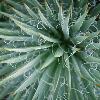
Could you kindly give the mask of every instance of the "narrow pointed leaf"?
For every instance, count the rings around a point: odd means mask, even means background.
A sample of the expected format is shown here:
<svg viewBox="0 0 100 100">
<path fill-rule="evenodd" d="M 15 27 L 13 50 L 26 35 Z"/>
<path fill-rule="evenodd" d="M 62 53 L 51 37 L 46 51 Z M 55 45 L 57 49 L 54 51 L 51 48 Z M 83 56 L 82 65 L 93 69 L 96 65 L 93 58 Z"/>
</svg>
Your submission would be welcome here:
<svg viewBox="0 0 100 100">
<path fill-rule="evenodd" d="M 0 35 L 14 35 L 12 36 L 17 35 L 21 35 L 23 33 L 21 33 L 17 30 L 12 30 L 5 28 L 0 28 Z"/>
<path fill-rule="evenodd" d="M 46 59 L 41 68 L 42 69 L 46 68 L 47 67 L 53 62 L 54 62 L 56 58 L 52 55 L 54 54 L 50 54 Z"/>
<path fill-rule="evenodd" d="M 99 71 L 95 69 L 91 69 L 90 71 L 92 75 L 96 77 L 96 78 L 100 80 L 100 72 Z"/>
<path fill-rule="evenodd" d="M 25 60 L 26 58 L 27 60 L 27 57 L 31 54 L 27 54 L 18 56 L 14 57 L 10 57 L 12 58 L 6 60 L 0 61 L 0 63 L 8 63 L 9 64 L 21 62 Z"/>
<path fill-rule="evenodd" d="M 87 57 L 85 53 L 81 53 L 81 57 L 82 57 L 84 61 L 92 63 L 95 62 L 96 63 L 100 63 L 100 58 L 99 58 L 92 56 L 88 55 Z"/>
<path fill-rule="evenodd" d="M 80 68 L 81 72 L 84 78 L 91 81 L 95 82 L 95 81 L 91 76 L 87 70 L 86 70 L 84 66 L 83 66 L 81 67 Z"/>
<path fill-rule="evenodd" d="M 59 11 L 58 18 L 61 24 L 62 30 L 64 34 L 66 40 L 67 39 L 69 38 L 69 30 L 68 26 L 69 20 L 69 14 L 68 16 L 64 18 L 63 11 L 62 12 L 62 7 L 59 6 Z"/>
<path fill-rule="evenodd" d="M 69 58 L 67 53 L 65 54 L 64 55 L 65 65 L 68 71 L 68 73 L 65 73 L 68 75 L 65 77 L 68 77 L 68 100 L 70 100 L 71 92 L 71 74 L 70 70 L 71 72 L 70 67 Z"/>
<path fill-rule="evenodd" d="M 0 35 L 0 39 L 1 38 L 5 40 L 14 41 L 29 41 L 33 38 L 32 37 L 22 36 L 10 36 L 4 35 Z"/>
<path fill-rule="evenodd" d="M 51 47 L 53 45 L 43 45 L 39 46 L 32 47 L 20 48 L 3 48 L 4 50 L 17 52 L 30 52 L 34 50 L 36 50 L 45 49 Z"/>
<path fill-rule="evenodd" d="M 39 18 L 38 17 L 36 13 L 33 12 L 35 11 L 32 11 L 25 3 L 25 7 L 30 15 L 35 19 Z"/>
<path fill-rule="evenodd" d="M 49 15 L 50 18 L 53 14 L 52 11 L 47 2 L 45 2 L 46 9 L 47 15 Z"/>
<path fill-rule="evenodd" d="M 18 2 L 17 4 L 14 0 L 6 0 L 5 2 L 9 4 L 18 9 L 22 9 L 21 8 L 22 4 L 21 6 Z"/>
<path fill-rule="evenodd" d="M 96 37 L 100 34 L 100 30 L 98 30 L 98 31 L 90 33 L 88 33 L 89 35 L 88 36 L 88 40 L 92 39 L 92 38 Z"/>
<path fill-rule="evenodd" d="M 15 94 L 20 92 L 21 91 L 25 90 L 25 89 L 33 83 L 35 83 L 38 78 L 40 74 L 39 72 L 41 71 L 38 70 L 36 70 L 25 80 L 15 92 Z"/>
<path fill-rule="evenodd" d="M 96 49 L 100 49 L 100 43 L 95 43 L 89 44 L 89 43 L 85 45 L 88 45 L 87 48 Z"/>
<path fill-rule="evenodd" d="M 58 47 L 54 55 L 54 57 L 61 57 L 63 55 L 64 51 L 62 47 Z"/>
<path fill-rule="evenodd" d="M 25 14 L 24 14 L 21 12 L 13 8 L 12 8 L 14 12 L 15 10 L 15 13 L 21 17 L 26 20 L 29 20 L 30 17 Z"/>
<path fill-rule="evenodd" d="M 57 31 L 49 22 L 45 17 L 42 12 L 38 9 L 39 15 L 43 23 L 54 32 L 55 35 L 59 36 Z"/>
<path fill-rule="evenodd" d="M 73 66 L 76 73 L 77 74 L 81 77 L 81 73 L 77 62 L 74 56 L 70 57 L 72 58 Z"/>
<path fill-rule="evenodd" d="M 93 17 L 89 19 L 84 21 L 82 27 L 80 29 L 81 32 L 86 32 L 89 28 L 94 22 L 96 18 L 97 17 Z"/>
<path fill-rule="evenodd" d="M 81 27 L 84 21 L 86 16 L 87 16 L 87 9 L 84 14 L 80 16 L 72 27 L 71 26 L 72 33 L 76 33 L 78 30 L 79 32 L 79 30 Z"/>
<path fill-rule="evenodd" d="M 44 10 L 44 9 L 40 3 L 40 2 L 37 1 L 39 0 L 32 0 L 36 7 L 37 5 L 40 9 Z"/>
<path fill-rule="evenodd" d="M 82 75 L 84 79 L 94 82 L 95 82 L 94 78 L 92 78 L 92 77 L 86 68 L 85 67 L 87 66 L 83 65 L 78 59 L 78 63 L 80 67 L 79 67 Z"/>
<path fill-rule="evenodd" d="M 19 26 L 23 31 L 29 35 L 33 35 L 32 36 L 34 35 L 39 37 L 39 36 L 43 38 L 45 40 L 51 42 L 58 43 L 59 41 L 58 40 L 47 36 L 42 34 L 43 33 L 39 32 L 34 28 L 33 27 L 19 21 L 15 19 L 14 18 L 12 15 L 2 12 L 0 12 L 2 14 L 8 17 L 15 22 L 15 24 Z"/>
<path fill-rule="evenodd" d="M 82 42 L 88 38 L 88 36 L 77 36 L 71 39 L 74 40 L 75 43 L 78 44 L 82 43 Z"/>
<path fill-rule="evenodd" d="M 47 95 L 49 88 L 51 85 L 50 83 L 52 82 L 52 78 L 50 77 L 53 77 L 54 74 L 55 64 L 53 65 L 48 67 L 47 69 L 43 74 L 40 81 L 39 80 L 39 84 L 35 93 L 32 100 L 36 100 L 38 97 L 38 100 L 42 100 L 41 99 L 43 100 L 46 95 Z"/>
<path fill-rule="evenodd" d="M 19 21 L 15 19 L 11 18 L 21 29 L 29 35 L 33 35 L 42 37 L 44 40 L 51 42 L 57 43 L 59 41 L 55 39 L 54 39 L 50 37 L 48 37 L 45 35 L 44 35 L 36 30 L 36 29 L 26 24 Z"/>
<path fill-rule="evenodd" d="M 32 60 L 28 63 L 17 70 L 7 77 L 5 78 L 1 81 L 0 80 L 0 85 L 1 85 L 19 76 L 24 74 L 26 72 L 30 70 L 30 69 L 38 64 L 41 58 L 44 54 L 42 54 L 36 57 L 36 58 Z"/>
<path fill-rule="evenodd" d="M 0 55 L 0 61 L 10 58 L 13 54 L 14 56 L 14 53 L 12 53 L 8 54 Z"/>
<path fill-rule="evenodd" d="M 59 80 L 60 80 L 60 76 L 62 69 L 62 64 L 59 64 L 57 67 L 54 78 L 53 79 L 53 83 L 52 81 L 53 87 L 52 91 L 51 89 L 51 94 L 54 94 L 57 88 Z"/>
</svg>

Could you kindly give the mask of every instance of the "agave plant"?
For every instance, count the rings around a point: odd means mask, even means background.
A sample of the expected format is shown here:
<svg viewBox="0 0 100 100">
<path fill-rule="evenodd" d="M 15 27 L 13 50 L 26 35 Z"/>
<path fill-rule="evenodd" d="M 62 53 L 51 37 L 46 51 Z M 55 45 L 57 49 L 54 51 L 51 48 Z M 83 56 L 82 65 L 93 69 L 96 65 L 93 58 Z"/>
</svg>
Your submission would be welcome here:
<svg viewBox="0 0 100 100">
<path fill-rule="evenodd" d="M 45 1 L 44 3 L 40 3 L 36 0 L 29 0 L 22 6 L 17 3 L 12 3 L 22 8 L 23 9 L 16 9 L 12 8 L 13 13 L 9 13 L 0 12 L 0 13 L 9 18 L 9 27 L 5 25 L 1 25 L 0 32 L 0 39 L 1 37 L 0 44 L 0 100 L 2 100 L 5 98 L 8 100 L 99 100 L 100 96 L 100 65 L 100 41 L 99 43 L 100 35 L 99 37 L 100 32 L 98 23 L 96 21 L 96 16 L 91 17 L 88 13 L 89 9 L 87 5 L 78 8 L 73 6 L 73 2 L 69 0 L 66 3 L 66 0 L 62 1 L 52 0 Z M 6 0 L 9 1 L 11 0 Z"/>
</svg>

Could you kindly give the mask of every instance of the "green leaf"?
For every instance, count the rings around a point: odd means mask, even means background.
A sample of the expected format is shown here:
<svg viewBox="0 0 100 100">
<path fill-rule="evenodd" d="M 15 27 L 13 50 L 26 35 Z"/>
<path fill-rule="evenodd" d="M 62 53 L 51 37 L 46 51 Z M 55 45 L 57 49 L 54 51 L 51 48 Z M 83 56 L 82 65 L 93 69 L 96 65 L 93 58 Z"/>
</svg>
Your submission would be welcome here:
<svg viewBox="0 0 100 100">
<path fill-rule="evenodd" d="M 36 31 L 38 30 L 34 28 L 33 27 L 21 22 L 16 19 L 13 19 L 15 18 L 11 15 L 6 13 L 0 12 L 2 14 L 8 17 L 15 22 L 15 24 L 19 26 L 23 31 L 29 35 L 33 36 L 34 35 L 39 37 L 39 36 L 45 40 L 51 42 L 58 43 L 59 41 L 58 40 L 47 36 L 42 34 L 44 32 L 41 33 L 40 31 Z"/>
<path fill-rule="evenodd" d="M 36 29 L 28 25 L 17 20 L 13 18 L 11 18 L 15 23 L 17 25 L 25 32 L 29 35 L 33 35 L 32 36 L 34 35 L 39 37 L 39 36 L 43 38 L 45 40 L 51 42 L 57 43 L 59 41 L 53 38 L 49 37 L 48 37 L 45 35 L 44 35 L 36 30 Z"/>
<path fill-rule="evenodd" d="M 86 46 L 87 44 L 87 48 L 96 49 L 100 49 L 100 43 L 93 43 L 91 44 L 87 43 Z"/>
<path fill-rule="evenodd" d="M 22 8 L 22 4 L 21 6 L 18 2 L 17 4 L 14 0 L 5 0 L 5 2 L 18 9 L 21 9 Z"/>
<path fill-rule="evenodd" d="M 59 40 L 56 39 L 51 37 L 47 37 L 47 36 L 40 33 L 39 32 L 39 36 L 43 38 L 44 40 L 55 43 L 59 43 Z"/>
<path fill-rule="evenodd" d="M 94 69 L 91 68 L 90 71 L 93 76 L 96 76 L 94 77 L 100 80 L 100 72 L 98 70 Z"/>
<path fill-rule="evenodd" d="M 2 92 L 0 94 L 0 99 L 2 100 L 2 98 L 4 98 L 9 91 L 11 92 L 12 91 L 12 87 L 14 86 L 9 85 L 5 88 L 3 88 Z"/>
<path fill-rule="evenodd" d="M 79 85 L 82 84 L 83 86 L 83 83 L 80 76 L 78 75 L 76 75 L 78 74 L 73 71 L 72 74 L 73 72 L 72 77 L 72 86 L 73 90 L 71 91 L 75 94 L 73 95 L 72 95 L 75 100 L 75 96 L 76 98 L 76 100 L 84 100 L 84 97 L 81 91 L 82 87 L 83 88 L 85 87 Z"/>
<path fill-rule="evenodd" d="M 84 61 L 91 63 L 95 62 L 96 63 L 100 63 L 100 58 L 94 57 L 95 56 L 86 55 L 85 53 L 81 53 L 81 56 Z"/>
<path fill-rule="evenodd" d="M 13 95 L 11 95 L 6 99 L 9 100 L 13 100 L 14 99 Z"/>
<path fill-rule="evenodd" d="M 18 100 L 21 99 L 22 95 L 22 93 L 19 93 L 15 95 L 14 100 Z"/>
<path fill-rule="evenodd" d="M 15 17 L 10 14 L 0 11 L 0 14 L 2 14 L 7 17 L 11 18 L 12 16 L 12 18 Z"/>
<path fill-rule="evenodd" d="M 55 95 L 54 94 L 57 88 L 59 82 L 62 69 L 62 63 L 58 64 L 53 80 L 52 85 L 53 83 L 53 89 L 52 87 L 51 94 Z"/>
<path fill-rule="evenodd" d="M 97 16 L 100 12 L 100 4 L 97 4 L 99 5 L 95 5 L 97 6 L 93 8 L 90 12 L 91 15 L 93 16 Z"/>
<path fill-rule="evenodd" d="M 69 18 L 70 16 L 68 14 L 68 16 L 64 18 L 63 14 L 62 7 L 59 6 L 59 10 L 58 17 L 59 21 L 61 24 L 62 30 L 64 34 L 66 41 L 69 37 L 69 27 L 68 29 Z"/>
<path fill-rule="evenodd" d="M 92 39 L 92 38 L 96 37 L 100 34 L 100 30 L 98 30 L 98 31 L 90 33 L 86 33 L 88 34 L 88 40 Z"/>
<path fill-rule="evenodd" d="M 30 52 L 34 50 L 46 49 L 47 48 L 51 47 L 53 45 L 47 44 L 49 45 L 44 45 L 32 47 L 28 47 L 20 48 L 3 48 L 4 50 L 17 52 Z"/>
<path fill-rule="evenodd" d="M 81 27 L 84 21 L 86 16 L 87 16 L 87 8 L 83 15 L 80 16 L 75 23 L 71 28 L 72 33 L 75 33 L 80 30 Z"/>
<path fill-rule="evenodd" d="M 34 84 L 30 87 L 29 94 L 27 100 L 32 100 L 34 92 L 35 92 L 34 85 Z"/>
<path fill-rule="evenodd" d="M 68 25 L 69 21 L 69 16 L 67 16 L 62 23 L 62 29 L 64 33 L 65 38 L 68 39 L 69 35 L 69 29 Z"/>
<path fill-rule="evenodd" d="M 0 27 L 4 28 L 7 27 L 5 28 L 10 28 L 12 26 L 7 22 L 0 22 Z M 0 13 L 1 15 L 1 11 Z"/>
<path fill-rule="evenodd" d="M 35 12 L 34 14 L 34 10 L 33 12 L 26 4 L 24 4 L 26 9 L 27 9 L 28 13 L 32 16 L 33 19 L 38 19 L 38 16 Z"/>
<path fill-rule="evenodd" d="M 16 10 L 17 9 L 12 8 L 14 12 L 25 20 L 29 20 L 31 18 L 29 16 L 25 14 L 20 11 Z"/>
<path fill-rule="evenodd" d="M 0 76 L 6 75 L 6 77 L 8 73 L 14 70 L 15 69 L 10 66 L 1 66 L 4 68 L 0 69 Z"/>
<path fill-rule="evenodd" d="M 83 76 L 83 78 L 87 79 L 89 82 L 89 80 L 93 82 L 95 82 L 95 81 L 91 76 L 84 66 L 81 66 L 80 68 L 82 76 Z"/>
<path fill-rule="evenodd" d="M 38 97 L 38 100 L 44 100 L 44 97 L 46 97 L 48 93 L 49 89 L 49 88 L 52 84 L 51 85 L 52 81 L 52 78 L 50 77 L 53 77 L 55 70 L 55 66 L 56 68 L 55 64 L 56 63 L 52 64 L 52 66 L 49 66 L 44 72 L 39 82 L 39 84 L 34 95 L 32 100 L 36 100 Z"/>
<path fill-rule="evenodd" d="M 18 63 L 24 61 L 26 59 L 28 59 L 26 58 L 30 56 L 30 54 L 24 54 L 26 55 L 22 55 L 14 57 L 9 58 L 6 60 L 4 60 L 0 61 L 0 63 L 9 63 L 7 64 Z"/>
<path fill-rule="evenodd" d="M 9 35 L 7 36 L 14 35 L 12 36 L 17 35 L 22 35 L 22 33 L 17 30 L 12 30 L 5 28 L 0 28 L 0 35 Z"/>
<path fill-rule="evenodd" d="M 87 36 L 75 36 L 77 37 L 73 37 L 72 39 L 76 44 L 80 44 L 81 43 L 89 37 Z"/>
<path fill-rule="evenodd" d="M 17 77 L 22 75 L 26 72 L 30 70 L 30 69 L 38 64 L 44 54 L 42 54 L 38 56 L 32 60 L 28 63 L 23 66 L 17 70 L 16 69 L 14 73 L 13 71 L 13 73 L 2 80 L 0 81 L 0 85 L 1 85 L 9 81 L 15 79 L 13 78 L 17 78 Z"/>
<path fill-rule="evenodd" d="M 19 91 L 24 91 L 27 87 L 34 83 L 35 83 L 38 78 L 40 74 L 40 73 L 39 69 L 36 69 L 26 80 L 22 83 L 14 93 L 16 93 L 14 94 L 21 92 Z"/>
<path fill-rule="evenodd" d="M 82 27 L 80 29 L 81 32 L 86 32 L 89 28 L 95 21 L 96 17 L 93 17 L 89 19 L 84 21 Z"/>
<path fill-rule="evenodd" d="M 55 35 L 59 36 L 57 31 L 49 22 L 45 17 L 42 12 L 38 9 L 38 12 L 41 19 L 44 24 L 53 31 Z"/>
<path fill-rule="evenodd" d="M 46 68 L 47 67 L 53 62 L 56 60 L 56 59 L 53 54 L 50 54 L 46 59 L 41 68 L 42 69 Z"/>
<path fill-rule="evenodd" d="M 69 58 L 67 53 L 65 53 L 64 56 L 65 67 L 67 68 L 68 73 L 65 73 L 68 75 L 66 76 L 68 79 L 68 100 L 70 100 L 71 90 L 71 72 L 70 67 Z"/>
<path fill-rule="evenodd" d="M 84 79 L 89 80 L 87 81 L 95 82 L 94 78 L 92 78 L 92 77 L 86 68 L 85 69 L 86 66 L 82 64 L 83 63 L 79 60 L 78 59 L 78 63 L 80 67 L 79 67 L 82 75 Z"/>
<path fill-rule="evenodd" d="M 84 83 L 84 87 L 86 87 L 87 86 L 87 87 L 86 91 L 89 92 L 88 96 L 90 99 L 97 100 L 97 97 L 95 93 L 93 88 L 93 84 L 90 84 L 90 82 L 85 80 L 82 82 Z M 88 84 L 88 87 L 87 85 Z"/>
<path fill-rule="evenodd" d="M 39 0 L 32 0 L 32 1 L 35 5 L 36 6 L 43 10 L 44 10 L 43 6 L 40 4 L 41 3 L 37 1 Z"/>
<path fill-rule="evenodd" d="M 95 62 L 100 63 L 100 58 L 95 57 L 91 56 L 89 56 L 84 59 L 88 62 Z"/>
<path fill-rule="evenodd" d="M 29 41 L 33 38 L 32 37 L 26 36 L 10 36 L 4 35 L 0 35 L 0 39 L 1 38 L 5 40 L 14 41 Z"/>
<path fill-rule="evenodd" d="M 48 16 L 51 17 L 53 14 L 51 9 L 46 1 L 45 0 L 46 11 Z"/>
<path fill-rule="evenodd" d="M 58 47 L 55 53 L 54 52 L 54 57 L 61 57 L 63 55 L 64 51 L 62 47 Z"/>
<path fill-rule="evenodd" d="M 2 67 L 0 71 L 0 75 L 2 78 L 2 75 L 5 75 L 5 77 L 9 75 L 8 74 L 12 72 L 17 68 L 18 68 L 22 65 L 21 61 L 20 63 L 15 64 L 17 65 L 13 64 L 6 64 L 2 65 Z"/>
<path fill-rule="evenodd" d="M 15 54 L 13 53 L 9 53 L 11 54 L 6 54 L 0 55 L 0 61 L 4 60 L 11 57 L 11 56 Z"/>
<path fill-rule="evenodd" d="M 79 44 L 82 43 L 83 41 L 87 41 L 90 40 L 100 35 L 99 34 L 100 34 L 100 31 L 94 32 L 91 33 L 89 32 L 84 35 L 84 36 L 77 36 L 72 38 L 72 41 L 74 41 L 76 44 Z M 83 43 L 83 46 L 86 46 L 89 45 L 89 43 L 86 43 L 85 44 Z M 95 45 L 95 42 L 94 45 Z M 91 44 L 90 44 L 91 45 Z"/>
<path fill-rule="evenodd" d="M 81 78 L 81 73 L 76 59 L 74 56 L 71 56 L 73 64 L 74 69 L 77 75 L 78 74 Z"/>
</svg>

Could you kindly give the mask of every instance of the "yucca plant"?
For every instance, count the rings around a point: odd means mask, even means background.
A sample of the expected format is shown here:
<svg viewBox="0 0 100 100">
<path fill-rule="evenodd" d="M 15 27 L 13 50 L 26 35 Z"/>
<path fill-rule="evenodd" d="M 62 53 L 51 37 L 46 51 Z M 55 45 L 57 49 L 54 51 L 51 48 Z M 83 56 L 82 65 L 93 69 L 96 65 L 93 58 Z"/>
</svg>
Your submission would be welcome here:
<svg viewBox="0 0 100 100">
<path fill-rule="evenodd" d="M 26 4 L 22 5 L 22 6 L 18 4 L 13 2 L 13 3 L 17 8 L 22 7 L 19 10 L 12 8 L 13 13 L 9 13 L 0 12 L 0 13 L 9 18 L 9 25 L 1 25 L 0 32 L 0 39 L 1 37 L 0 44 L 0 100 L 6 99 L 7 100 L 99 100 L 100 96 L 100 65 L 100 41 L 99 43 L 100 35 L 99 37 L 100 31 L 100 27 L 95 20 L 96 16 L 91 17 L 88 13 L 89 9 L 87 4 L 82 7 L 77 7 L 72 6 L 74 5 L 72 0 L 65 1 L 49 0 L 43 2 L 45 3 L 40 3 L 36 0 L 26 0 Z M 11 0 L 6 0 L 9 1 Z"/>
</svg>

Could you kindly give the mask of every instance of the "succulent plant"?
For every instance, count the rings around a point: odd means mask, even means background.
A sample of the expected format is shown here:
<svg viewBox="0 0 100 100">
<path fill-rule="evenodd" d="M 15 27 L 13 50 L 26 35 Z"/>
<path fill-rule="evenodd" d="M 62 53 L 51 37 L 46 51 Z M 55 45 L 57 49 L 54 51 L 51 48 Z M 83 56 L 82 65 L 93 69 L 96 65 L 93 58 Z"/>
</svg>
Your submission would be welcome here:
<svg viewBox="0 0 100 100">
<path fill-rule="evenodd" d="M 89 10 L 87 3 L 82 7 L 76 7 L 71 0 L 66 1 L 48 0 L 43 3 L 40 3 L 36 0 L 27 0 L 25 4 L 21 6 L 17 3 L 13 2 L 14 5 L 17 5 L 17 8 L 12 8 L 12 11 L 8 13 L 0 12 L 2 14 L 10 19 L 8 25 L 4 24 L 0 25 L 0 39 L 1 37 L 0 44 L 0 100 L 2 100 L 5 98 L 8 100 L 99 100 L 100 96 L 100 56 L 100 29 L 98 24 L 96 20 L 96 16 L 90 17 L 92 16 L 88 14 Z M 9 1 L 11 0 L 6 0 Z"/>
</svg>

